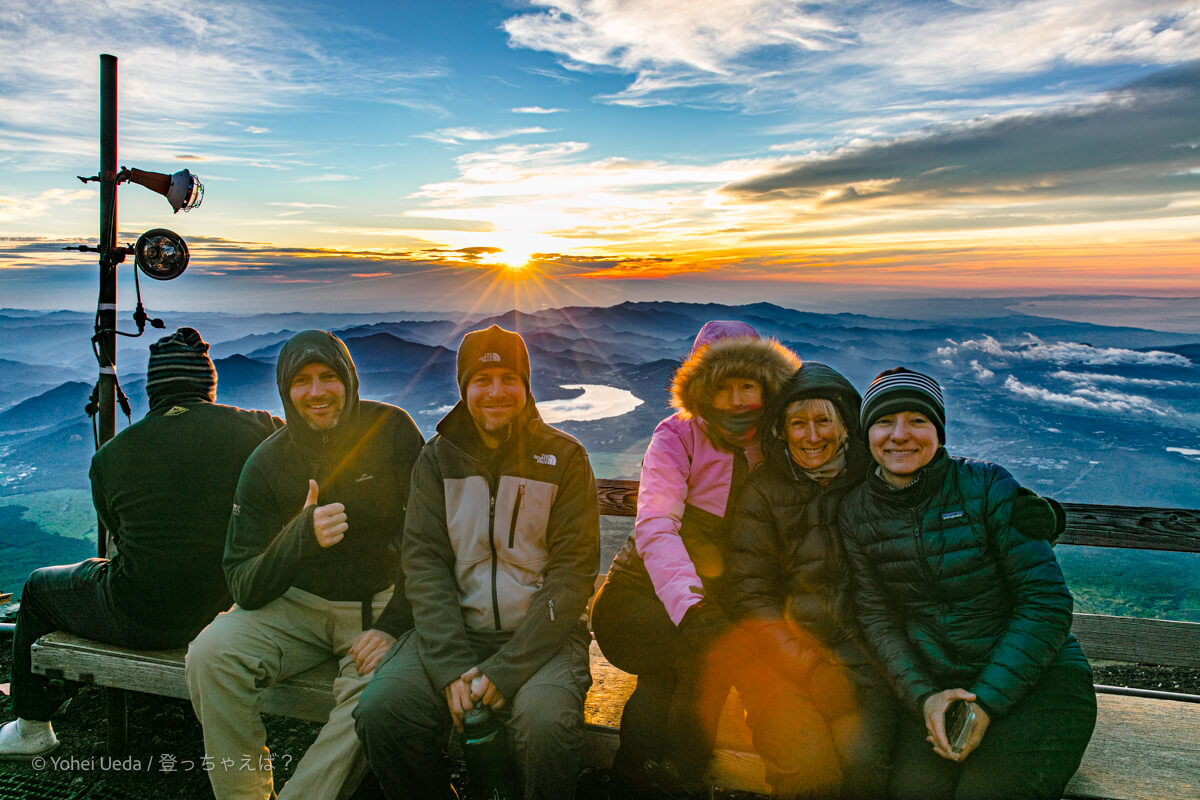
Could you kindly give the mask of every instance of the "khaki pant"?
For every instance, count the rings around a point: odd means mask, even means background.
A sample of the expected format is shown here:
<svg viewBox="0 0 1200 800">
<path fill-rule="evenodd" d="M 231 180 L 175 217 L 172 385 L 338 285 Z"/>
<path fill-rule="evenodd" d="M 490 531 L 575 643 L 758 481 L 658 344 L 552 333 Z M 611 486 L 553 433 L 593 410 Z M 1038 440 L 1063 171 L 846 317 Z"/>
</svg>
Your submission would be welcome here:
<svg viewBox="0 0 1200 800">
<path fill-rule="evenodd" d="M 333 602 L 292 587 L 283 595 L 257 610 L 247 610 L 237 606 L 217 617 L 189 646 L 186 662 L 186 678 L 193 707 L 202 727 L 210 780 L 216 800 L 265 800 L 272 795 L 273 781 L 266 732 L 255 704 L 260 691 L 273 683 L 305 671 L 335 656 L 339 658 L 339 673 L 333 684 L 335 705 L 319 735 L 301 759 L 279 800 L 319 800 L 335 798 L 346 778 L 363 755 L 351 715 L 372 673 L 360 676 L 348 650 L 363 631 L 361 602 Z M 390 589 L 373 597 L 374 617 L 382 611 L 391 595 Z"/>
</svg>

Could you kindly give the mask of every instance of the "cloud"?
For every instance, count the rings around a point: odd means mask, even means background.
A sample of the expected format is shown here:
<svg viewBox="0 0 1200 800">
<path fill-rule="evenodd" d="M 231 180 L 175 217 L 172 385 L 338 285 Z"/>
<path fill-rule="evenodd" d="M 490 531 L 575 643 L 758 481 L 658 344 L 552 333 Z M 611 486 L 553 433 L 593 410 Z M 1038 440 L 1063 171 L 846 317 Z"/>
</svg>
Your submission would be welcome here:
<svg viewBox="0 0 1200 800">
<path fill-rule="evenodd" d="M 54 208 L 84 201 L 95 202 L 96 194 L 95 190 L 83 189 L 70 190 L 56 188 L 46 190 L 33 197 L 23 197 L 0 196 L 0 222 L 6 222 L 45 215 Z"/>
<path fill-rule="evenodd" d="M 0 38 L 5 44 L 5 67 L 0 73 L 0 154 L 10 150 L 40 168 L 56 168 L 76 161 L 81 152 L 94 159 L 95 115 L 99 68 L 97 53 L 109 52 L 119 42 L 119 94 L 122 150 L 127 156 L 142 155 L 141 146 L 148 140 L 207 144 L 199 149 L 232 149 L 235 142 L 211 132 L 216 120 L 279 113 L 307 106 L 317 97 L 359 97 L 376 99 L 444 73 L 435 63 L 405 70 L 397 60 L 372 51 L 328 46 L 330 22 L 301 7 L 282 8 L 257 0 L 213 0 L 203 3 L 165 3 L 154 0 L 91 2 L 84 0 L 49 0 L 8 6 L 0 16 Z M 257 139 L 270 130 L 256 120 L 237 125 Z M 375 35 L 365 28 L 350 32 L 361 38 Z M 349 24 L 338 21 L 335 25 L 345 31 Z"/>
<path fill-rule="evenodd" d="M 338 173 L 322 173 L 314 175 L 307 175 L 297 178 L 297 181 L 301 183 L 327 182 L 342 182 L 359 180 L 359 176 L 349 175 Z"/>
<path fill-rule="evenodd" d="M 467 127 L 460 127 L 446 128 L 423 134 L 416 134 L 417 138 L 423 138 L 445 144 L 458 145 L 467 142 L 481 142 L 550 132 L 547 128 L 535 127 L 516 128 L 498 131 L 488 131 Z"/>
<path fill-rule="evenodd" d="M 1138 378 L 1098 373 L 1083 373 L 1059 370 L 1052 373 L 1047 377 L 1079 384 L 1108 384 L 1156 389 L 1169 388 L 1178 388 L 1200 386 L 1196 383 L 1187 381 L 1166 379 Z"/>
<path fill-rule="evenodd" d="M 688 0 L 532 0 L 544 10 L 510 17 L 503 25 L 512 45 L 557 54 L 568 69 L 613 70 L 633 75 L 626 87 L 601 99 L 630 106 L 705 102 L 777 109 L 800 101 L 819 109 L 830 106 L 868 108 L 905 103 L 919 97 L 956 97 L 955 89 L 1005 81 L 1059 67 L 1091 67 L 1113 64 L 1163 65 L 1187 61 L 1200 51 L 1200 13 L 1192 3 L 1161 3 L 1152 8 L 1123 0 L 1027 0 L 1003 3 L 924 4 L 816 2 L 799 4 L 790 0 L 744 0 L 698 3 Z"/>
<path fill-rule="evenodd" d="M 937 353 L 943 357 L 951 357 L 960 353 L 981 352 L 1003 363 L 1020 362 L 1047 362 L 1058 365 L 1075 364 L 1098 365 L 1149 365 L 1190 367 L 1192 362 L 1186 356 L 1164 351 L 1140 351 L 1116 347 L 1095 347 L 1086 343 L 1068 342 L 1045 342 L 1031 334 L 1026 334 L 1027 340 L 1007 346 L 990 335 L 958 343 L 948 339 L 948 346 L 938 348 Z"/>
<path fill-rule="evenodd" d="M 977 359 L 972 359 L 969 364 L 977 379 L 983 381 L 989 380 L 995 377 L 995 373 L 991 370 L 981 365 Z"/>
<path fill-rule="evenodd" d="M 1015 112 L 951 126 L 920 130 L 885 142 L 869 142 L 810 157 L 782 168 L 729 186 L 727 190 L 746 200 L 779 200 L 812 199 L 823 205 L 954 199 L 961 203 L 971 198 L 990 197 L 1027 201 L 1084 194 L 1126 196 L 1200 189 L 1200 177 L 1187 174 L 1200 163 L 1200 65 L 1165 71 L 1089 102 L 1043 113 Z"/>
<path fill-rule="evenodd" d="M 545 108 L 538 106 L 528 106 L 526 107 L 517 107 L 512 109 L 513 113 L 542 115 L 549 114 L 562 113 L 566 109 L 556 108 Z"/>
<path fill-rule="evenodd" d="M 1014 376 L 1010 375 L 1005 379 L 1004 387 L 1013 394 L 1051 405 L 1056 405 L 1084 410 L 1124 413 L 1141 413 L 1165 416 L 1174 413 L 1172 409 L 1159 407 L 1152 399 L 1144 396 L 1087 388 L 1078 388 L 1067 394 L 1023 383 Z"/>
<path fill-rule="evenodd" d="M 296 201 L 286 202 L 267 201 L 266 205 L 283 207 L 307 210 L 307 209 L 324 208 L 341 208 L 339 206 L 323 203 L 313 203 Z"/>
</svg>

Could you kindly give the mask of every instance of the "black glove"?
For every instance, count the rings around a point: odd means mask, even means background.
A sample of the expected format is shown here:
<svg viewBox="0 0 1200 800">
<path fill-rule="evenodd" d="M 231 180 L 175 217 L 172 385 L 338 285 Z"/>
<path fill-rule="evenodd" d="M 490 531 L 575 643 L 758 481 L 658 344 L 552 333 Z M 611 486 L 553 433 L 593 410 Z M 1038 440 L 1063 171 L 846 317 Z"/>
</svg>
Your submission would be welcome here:
<svg viewBox="0 0 1200 800">
<path fill-rule="evenodd" d="M 731 630 L 732 625 L 718 608 L 703 600 L 688 609 L 678 628 L 687 646 L 697 653 L 706 653 L 723 635 Z"/>
<path fill-rule="evenodd" d="M 1026 538 L 1046 540 L 1053 545 L 1066 527 L 1066 516 L 1061 504 L 1050 498 L 1044 498 L 1022 487 L 1013 501 L 1011 520 L 1011 525 Z"/>
</svg>

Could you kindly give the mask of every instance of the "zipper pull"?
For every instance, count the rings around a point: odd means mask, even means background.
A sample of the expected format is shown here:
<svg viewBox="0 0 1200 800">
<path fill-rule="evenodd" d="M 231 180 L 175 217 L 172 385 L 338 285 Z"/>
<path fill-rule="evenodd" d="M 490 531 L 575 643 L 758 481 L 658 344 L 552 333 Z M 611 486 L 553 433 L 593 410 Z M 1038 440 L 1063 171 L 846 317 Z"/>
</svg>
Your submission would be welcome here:
<svg viewBox="0 0 1200 800">
<path fill-rule="evenodd" d="M 552 598 L 548 600 L 549 614 L 550 619 L 552 622 L 555 621 L 554 599 Z"/>
</svg>

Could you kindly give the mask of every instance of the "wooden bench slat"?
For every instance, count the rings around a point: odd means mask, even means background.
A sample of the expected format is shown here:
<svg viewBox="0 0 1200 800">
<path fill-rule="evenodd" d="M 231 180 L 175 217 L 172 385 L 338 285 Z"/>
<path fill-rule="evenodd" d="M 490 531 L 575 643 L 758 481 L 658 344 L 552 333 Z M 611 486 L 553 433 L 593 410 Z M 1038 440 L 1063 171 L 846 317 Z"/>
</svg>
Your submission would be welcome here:
<svg viewBox="0 0 1200 800">
<path fill-rule="evenodd" d="M 1066 798 L 1114 798 L 1118 800 L 1138 800 L 1153 798 L 1168 800 L 1200 796 L 1200 704 L 1103 694 L 1098 696 L 1098 715 L 1096 731 L 1085 753 L 1082 766 L 1067 787 Z"/>
<path fill-rule="evenodd" d="M 31 647 L 34 672 L 60 674 L 63 678 L 115 688 L 189 700 L 184 673 L 185 648 L 160 651 L 139 651 L 101 643 L 59 631 L 43 636 Z M 269 687 L 261 694 L 258 707 L 262 712 L 321 722 L 325 720 L 333 705 L 332 685 L 336 672 L 336 662 L 328 661 L 305 672 Z"/>
<path fill-rule="evenodd" d="M 1066 544 L 1190 552 L 1200 552 L 1200 510 L 1091 505 L 1071 503 L 1062 503 L 1067 516 L 1067 530 L 1059 540 L 1059 544 Z"/>
<path fill-rule="evenodd" d="M 1101 694 L 1097 727 L 1081 768 L 1068 787 L 1067 797 L 1130 800 L 1200 796 L 1200 704 Z M 188 697 L 183 675 L 184 649 L 165 651 L 134 651 L 98 643 L 60 632 L 45 636 L 35 644 L 34 659 L 36 671 L 59 670 L 69 679 L 91 678 L 101 685 L 182 698 Z M 591 651 L 594 685 L 587 698 L 585 764 L 607 767 L 617 746 L 620 712 L 637 679 L 609 665 L 593 642 Z M 723 711 L 716 753 L 708 774 L 715 786 L 767 794 L 763 761 L 753 752 L 735 692 Z M 260 708 L 263 712 L 323 721 L 332 703 L 331 689 L 335 665 L 333 661 L 265 690 Z"/>
<path fill-rule="evenodd" d="M 1089 659 L 1102 659 L 1161 665 L 1200 668 L 1200 623 L 1132 617 L 1122 617 L 1076 613 L 1071 628 Z"/>
</svg>

